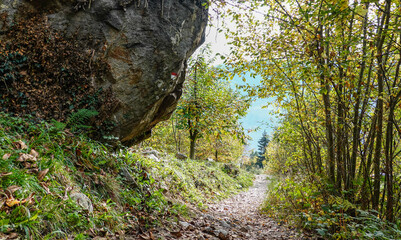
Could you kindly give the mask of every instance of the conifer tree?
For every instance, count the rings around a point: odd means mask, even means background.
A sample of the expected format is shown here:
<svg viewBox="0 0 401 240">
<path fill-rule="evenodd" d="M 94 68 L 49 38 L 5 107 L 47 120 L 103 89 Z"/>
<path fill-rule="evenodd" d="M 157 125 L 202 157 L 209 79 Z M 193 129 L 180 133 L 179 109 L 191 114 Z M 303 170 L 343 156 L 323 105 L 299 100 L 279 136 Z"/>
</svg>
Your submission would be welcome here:
<svg viewBox="0 0 401 240">
<path fill-rule="evenodd" d="M 263 161 L 267 160 L 266 159 L 265 155 L 267 144 L 268 146 L 269 140 L 269 139 L 267 135 L 266 131 L 264 131 L 262 136 L 258 142 L 258 152 L 256 165 L 260 168 L 263 168 Z"/>
</svg>

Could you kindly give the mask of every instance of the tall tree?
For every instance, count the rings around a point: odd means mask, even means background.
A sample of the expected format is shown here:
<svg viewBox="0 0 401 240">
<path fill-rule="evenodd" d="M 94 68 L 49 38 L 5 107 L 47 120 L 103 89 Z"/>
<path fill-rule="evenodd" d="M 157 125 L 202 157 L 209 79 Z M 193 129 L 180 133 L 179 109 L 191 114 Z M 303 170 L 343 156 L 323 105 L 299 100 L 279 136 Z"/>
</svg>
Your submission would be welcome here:
<svg viewBox="0 0 401 240">
<path fill-rule="evenodd" d="M 249 99 L 230 88 L 229 81 L 220 78 L 222 70 L 212 66 L 212 61 L 208 61 L 205 56 L 208 52 L 207 47 L 195 58 L 189 63 L 189 73 L 185 84 L 183 97 L 178 105 L 176 114 L 180 128 L 188 130 L 190 142 L 190 158 L 195 159 L 196 144 L 198 139 L 205 137 L 215 143 L 215 155 L 218 155 L 219 148 L 218 141 L 226 134 L 242 139 L 246 138 L 243 129 L 239 121 L 240 117 L 245 115 L 249 105 Z"/>
<path fill-rule="evenodd" d="M 226 11 L 237 24 L 236 30 L 227 29 L 227 34 L 232 40 L 232 53 L 226 60 L 226 64 L 233 68 L 235 75 L 250 72 L 261 75 L 263 79 L 257 89 L 249 89 L 252 93 L 261 97 L 275 97 L 286 116 L 285 127 L 281 134 L 292 136 L 285 141 L 294 147 L 295 160 L 303 171 L 302 174 L 319 174 L 323 176 L 329 191 L 354 203 L 362 202 L 364 207 L 376 209 L 390 221 L 401 216 L 401 190 L 395 183 L 395 176 L 401 174 L 401 169 L 397 167 L 401 163 L 400 152 L 401 129 L 399 125 L 401 118 L 400 104 L 401 98 L 401 81 L 399 72 L 401 63 L 401 35 L 398 31 L 401 27 L 401 2 L 389 0 L 372 1 L 324 0 L 311 1 L 307 0 L 272 0 L 262 1 L 252 0 L 246 3 L 242 1 L 233 1 L 223 3 L 239 9 Z"/>
</svg>

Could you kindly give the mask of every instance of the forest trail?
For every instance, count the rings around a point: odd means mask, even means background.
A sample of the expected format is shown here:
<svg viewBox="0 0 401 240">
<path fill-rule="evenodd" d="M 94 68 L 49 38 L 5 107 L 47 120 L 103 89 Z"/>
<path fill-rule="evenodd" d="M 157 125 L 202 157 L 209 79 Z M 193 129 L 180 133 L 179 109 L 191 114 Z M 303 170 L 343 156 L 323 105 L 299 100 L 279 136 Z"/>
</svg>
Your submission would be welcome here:
<svg viewBox="0 0 401 240">
<path fill-rule="evenodd" d="M 252 240 L 285 239 L 308 239 L 301 236 L 296 231 L 280 225 L 271 219 L 259 214 L 259 208 L 264 201 L 268 183 L 267 175 L 257 175 L 253 185 L 248 191 L 240 193 L 230 198 L 214 204 L 209 205 L 208 211 L 191 220 L 190 222 L 180 221 L 175 230 L 169 233 L 161 234 L 164 237 L 161 239 L 179 239 L 214 240 L 218 239 L 223 240 L 232 240 L 243 239 Z"/>
</svg>

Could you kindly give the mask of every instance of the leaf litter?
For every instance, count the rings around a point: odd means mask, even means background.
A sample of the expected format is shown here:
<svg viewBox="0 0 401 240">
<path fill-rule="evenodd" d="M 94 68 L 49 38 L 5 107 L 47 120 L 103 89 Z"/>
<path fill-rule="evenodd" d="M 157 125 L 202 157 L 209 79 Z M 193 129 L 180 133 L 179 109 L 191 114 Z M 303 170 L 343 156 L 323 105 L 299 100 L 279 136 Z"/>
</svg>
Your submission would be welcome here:
<svg viewBox="0 0 401 240">
<path fill-rule="evenodd" d="M 301 233 L 296 229 L 283 225 L 260 213 L 259 209 L 265 198 L 268 184 L 267 175 L 257 175 L 253 185 L 248 191 L 240 193 L 230 198 L 214 204 L 210 204 L 208 211 L 197 211 L 196 216 L 190 220 L 181 220 L 176 223 L 172 223 L 168 226 L 153 230 L 152 236 L 156 239 L 162 239 L 171 240 L 176 239 L 195 240 L 240 240 L 289 239 L 311 239 Z M 143 237 L 138 239 L 144 239 Z"/>
</svg>

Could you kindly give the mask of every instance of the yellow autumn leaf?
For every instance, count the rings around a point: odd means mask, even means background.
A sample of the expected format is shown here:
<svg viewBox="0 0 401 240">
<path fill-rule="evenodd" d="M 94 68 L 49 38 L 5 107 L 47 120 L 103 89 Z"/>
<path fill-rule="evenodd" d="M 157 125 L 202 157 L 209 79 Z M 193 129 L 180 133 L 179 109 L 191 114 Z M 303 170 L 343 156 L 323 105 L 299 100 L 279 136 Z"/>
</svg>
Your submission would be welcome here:
<svg viewBox="0 0 401 240">
<path fill-rule="evenodd" d="M 342 0 L 338 3 L 341 5 L 340 10 L 342 11 L 346 9 L 347 7 L 348 9 L 348 0 Z"/>
<path fill-rule="evenodd" d="M 9 199 L 6 201 L 6 205 L 9 207 L 13 207 L 13 206 L 18 204 L 21 202 L 19 200 L 13 199 Z"/>
</svg>

